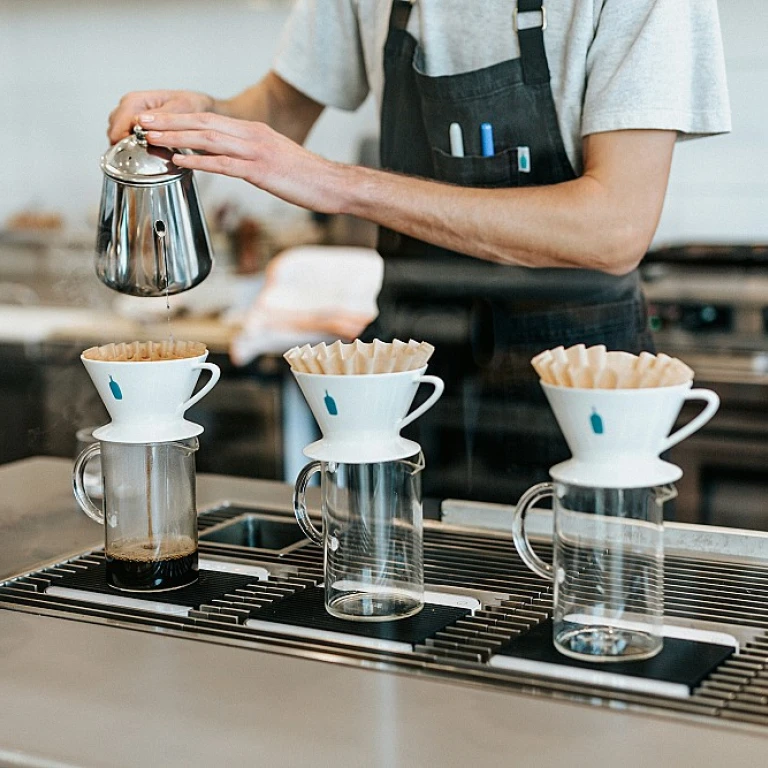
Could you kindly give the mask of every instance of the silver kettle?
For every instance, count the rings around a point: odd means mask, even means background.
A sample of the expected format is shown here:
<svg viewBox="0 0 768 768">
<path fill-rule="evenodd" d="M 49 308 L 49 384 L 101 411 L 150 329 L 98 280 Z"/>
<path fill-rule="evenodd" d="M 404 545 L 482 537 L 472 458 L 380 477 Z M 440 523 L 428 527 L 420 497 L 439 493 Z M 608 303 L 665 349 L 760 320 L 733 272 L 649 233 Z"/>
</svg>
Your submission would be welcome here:
<svg viewBox="0 0 768 768">
<path fill-rule="evenodd" d="M 148 145 L 145 132 L 137 125 L 132 134 L 109 149 L 101 159 L 101 167 L 104 174 L 96 249 L 96 273 L 105 285 L 121 293 L 145 297 L 165 296 L 188 290 L 203 281 L 212 268 L 212 253 L 206 223 L 192 172 L 172 163 L 173 150 Z"/>
</svg>

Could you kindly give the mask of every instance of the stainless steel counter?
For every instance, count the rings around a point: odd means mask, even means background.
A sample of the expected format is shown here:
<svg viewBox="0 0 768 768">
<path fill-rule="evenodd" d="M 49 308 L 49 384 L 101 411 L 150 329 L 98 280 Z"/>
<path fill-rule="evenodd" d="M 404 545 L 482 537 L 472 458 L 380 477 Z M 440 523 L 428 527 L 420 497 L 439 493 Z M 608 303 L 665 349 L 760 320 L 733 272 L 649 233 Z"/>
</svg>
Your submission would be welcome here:
<svg viewBox="0 0 768 768">
<path fill-rule="evenodd" d="M 743 729 L 581 706 L 468 685 L 327 663 L 170 636 L 11 611 L 0 611 L 0 764 L 42 766 L 244 766 L 437 766 L 527 764 L 550 766 L 668 766 L 761 765 L 768 753 L 768 738 Z M 97 545 L 102 531 L 76 511 L 69 489 L 69 460 L 35 459 L 0 467 L 0 569 L 4 574 L 31 567 L 38 561 Z M 199 479 L 199 506 L 223 500 L 264 503 L 268 507 L 285 506 L 291 494 L 282 484 L 202 475 Z"/>
<path fill-rule="evenodd" d="M 71 489 L 71 461 L 57 458 L 37 457 L 0 466 L 0 580 L 45 563 L 103 545 L 103 530 L 78 510 Z M 284 507 L 290 503 L 290 488 L 279 482 L 243 480 L 239 478 L 200 474 L 198 478 L 198 507 L 203 508 L 226 498 L 234 503 L 253 504 L 256 499 L 278 507 Z"/>
</svg>

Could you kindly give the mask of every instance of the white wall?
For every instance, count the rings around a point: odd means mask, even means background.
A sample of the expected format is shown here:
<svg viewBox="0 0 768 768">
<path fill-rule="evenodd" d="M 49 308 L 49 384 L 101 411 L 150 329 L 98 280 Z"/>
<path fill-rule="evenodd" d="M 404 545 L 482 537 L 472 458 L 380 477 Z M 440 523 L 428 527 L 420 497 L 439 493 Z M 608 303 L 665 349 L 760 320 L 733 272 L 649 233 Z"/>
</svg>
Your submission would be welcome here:
<svg viewBox="0 0 768 768">
<path fill-rule="evenodd" d="M 15 211 L 32 206 L 61 211 L 72 226 L 83 226 L 93 215 L 100 196 L 99 156 L 106 146 L 105 133 L 107 114 L 126 90 L 159 87 L 193 88 L 224 96 L 233 94 L 258 79 L 267 70 L 290 0 L 151 0 L 0 0 L 0 224 Z M 720 3 L 735 128 L 731 136 L 679 144 L 676 154 L 668 198 L 656 243 L 691 241 L 768 241 L 768 9 L 764 0 L 724 0 Z M 335 112 L 325 115 L 311 137 L 310 146 L 322 154 L 344 161 L 355 159 L 357 139 L 375 129 L 374 109 L 369 102 L 356 116 Z M 286 208 L 241 182 L 207 177 L 202 188 L 207 202 L 233 198 L 259 212 L 286 212 Z"/>
<path fill-rule="evenodd" d="M 62 212 L 71 226 L 84 226 L 95 217 L 100 197 L 101 173 L 98 159 L 107 146 L 106 135 L 107 117 L 125 91 L 154 88 L 189 88 L 228 97 L 257 81 L 268 69 L 284 21 L 290 6 L 289 0 L 65 0 L 0 0 L 0 226 L 9 215 L 23 208 L 36 207 Z M 356 158 L 356 138 L 377 129 L 373 105 L 368 103 L 357 115 L 333 111 L 323 116 L 310 137 L 310 148 L 335 159 L 349 161 Z M 287 207 L 241 181 L 201 175 L 201 193 L 206 200 L 235 199 L 259 212 L 286 212 Z M 338 135 L 350 135 L 350 141 L 338 141 Z"/>
<path fill-rule="evenodd" d="M 732 133 L 726 136 L 680 143 L 676 149 L 666 204 L 656 239 L 657 244 L 692 241 L 705 242 L 768 242 L 768 4 L 763 0 L 720 0 L 719 5 L 726 57 L 733 126 Z"/>
</svg>

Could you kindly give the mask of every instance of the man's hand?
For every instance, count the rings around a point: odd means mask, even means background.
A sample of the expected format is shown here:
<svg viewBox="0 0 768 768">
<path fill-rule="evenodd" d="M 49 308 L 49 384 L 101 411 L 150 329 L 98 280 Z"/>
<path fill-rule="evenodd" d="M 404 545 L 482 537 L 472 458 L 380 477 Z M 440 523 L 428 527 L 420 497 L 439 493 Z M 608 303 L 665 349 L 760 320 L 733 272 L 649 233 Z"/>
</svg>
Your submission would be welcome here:
<svg viewBox="0 0 768 768">
<path fill-rule="evenodd" d="M 108 138 L 113 145 L 129 134 L 138 121 L 137 117 L 139 113 L 149 111 L 181 113 L 213 111 L 215 102 L 213 98 L 205 94 L 188 91 L 168 90 L 155 90 L 133 92 L 126 94 L 109 116 Z"/>
<path fill-rule="evenodd" d="M 187 148 L 204 154 L 177 154 L 173 159 L 176 164 L 183 167 L 240 178 L 290 203 L 323 213 L 341 213 L 341 197 L 338 193 L 338 187 L 346 167 L 312 153 L 264 123 L 236 119 L 210 113 L 186 114 L 172 114 L 165 111 L 138 115 L 138 121 L 147 132 L 147 139 L 150 144 L 174 148 Z"/>
</svg>

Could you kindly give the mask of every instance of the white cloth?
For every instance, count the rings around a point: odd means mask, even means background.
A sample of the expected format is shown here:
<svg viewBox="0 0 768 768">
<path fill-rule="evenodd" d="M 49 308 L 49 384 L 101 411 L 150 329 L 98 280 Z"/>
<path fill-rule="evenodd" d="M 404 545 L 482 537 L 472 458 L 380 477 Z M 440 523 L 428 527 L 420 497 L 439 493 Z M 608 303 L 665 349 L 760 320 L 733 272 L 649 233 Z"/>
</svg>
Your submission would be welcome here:
<svg viewBox="0 0 768 768">
<path fill-rule="evenodd" d="M 588 134 L 623 129 L 666 129 L 691 137 L 729 132 L 731 125 L 723 52 L 716 0 L 545 0 L 548 26 L 544 33 L 554 99 L 567 153 L 577 174 L 582 173 L 581 139 Z M 387 35 L 392 0 L 297 0 L 279 45 L 273 68 L 284 80 L 322 104 L 350 110 L 357 108 L 371 91 L 381 103 L 383 84 L 383 48 Z M 511 22 L 515 0 L 417 0 L 407 28 L 424 50 L 426 73 L 432 76 L 450 75 L 481 68 L 519 56 L 519 45 Z M 531 19 L 521 15 L 521 26 Z"/>
<path fill-rule="evenodd" d="M 353 340 L 378 314 L 376 301 L 383 279 L 383 261 L 376 251 L 368 248 L 333 246 L 300 246 L 285 250 L 273 258 L 267 266 L 265 284 L 245 316 L 241 329 L 230 344 L 230 357 L 236 365 L 245 365 L 259 355 L 269 353 L 283 353 L 293 346 L 322 341 Z"/>
</svg>

